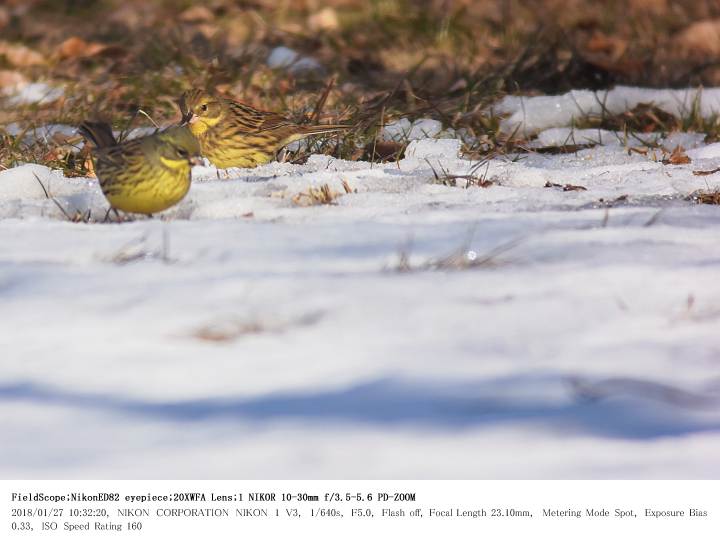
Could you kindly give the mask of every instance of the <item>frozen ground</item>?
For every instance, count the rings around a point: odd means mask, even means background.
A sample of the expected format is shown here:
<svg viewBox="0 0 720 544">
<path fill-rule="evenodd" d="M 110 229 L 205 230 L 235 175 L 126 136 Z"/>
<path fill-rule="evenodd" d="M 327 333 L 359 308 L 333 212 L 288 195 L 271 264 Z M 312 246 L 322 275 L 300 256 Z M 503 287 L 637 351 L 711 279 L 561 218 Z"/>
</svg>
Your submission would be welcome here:
<svg viewBox="0 0 720 544">
<path fill-rule="evenodd" d="M 95 181 L 66 178 L 32 164 L 0 173 L 0 477 L 34 478 L 697 478 L 720 477 L 720 207 L 687 202 L 689 192 L 720 186 L 720 174 L 693 175 L 720 166 L 720 149 L 692 135 L 675 135 L 666 145 L 684 144 L 693 162 L 667 166 L 652 156 L 630 155 L 619 140 L 604 134 L 602 146 L 567 155 L 528 154 L 515 161 L 497 159 L 477 171 L 475 163 L 457 158 L 458 141 L 417 140 L 398 164 L 351 163 L 314 155 L 306 165 L 275 164 L 217 175 L 215 169 L 198 167 L 189 198 L 162 218 L 119 224 L 75 224 L 64 220 L 56 204 L 45 197 L 35 173 L 68 212 L 92 210 L 92 218 L 102 218 L 104 202 Z M 428 161 L 438 173 L 464 175 L 474 170 L 495 183 L 487 188 L 438 186 Z M 306 206 L 308 187 L 326 184 L 339 195 L 334 206 Z M 569 139 L 567 128 L 539 134 L 542 146 Z M 587 190 L 565 191 L 567 183 Z"/>
</svg>

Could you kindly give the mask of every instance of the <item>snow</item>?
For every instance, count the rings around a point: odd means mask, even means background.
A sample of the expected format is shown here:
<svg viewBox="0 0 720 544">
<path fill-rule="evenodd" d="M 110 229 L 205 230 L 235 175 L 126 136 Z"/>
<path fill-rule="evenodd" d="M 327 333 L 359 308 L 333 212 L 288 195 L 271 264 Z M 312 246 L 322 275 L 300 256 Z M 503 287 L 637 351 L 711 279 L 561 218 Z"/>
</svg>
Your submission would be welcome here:
<svg viewBox="0 0 720 544">
<path fill-rule="evenodd" d="M 7 478 L 712 478 L 720 477 L 720 345 L 717 330 L 720 313 L 720 208 L 685 200 L 691 192 L 720 187 L 720 173 L 700 176 L 692 172 L 720 167 L 717 144 L 705 145 L 697 135 L 672 135 L 663 145 L 684 142 L 691 164 L 662 164 L 658 156 L 629 153 L 622 140 L 603 134 L 602 145 L 562 155 L 530 153 L 479 163 L 461 158 L 459 140 L 414 139 L 398 163 L 370 164 L 314 155 L 303 166 L 276 162 L 253 170 L 195 167 L 192 190 L 181 204 L 158 217 L 123 223 L 70 223 L 57 206 L 102 220 L 106 206 L 95 179 L 70 179 L 36 164 L 0 172 L 0 392 L 0 475 Z M 336 196 L 334 205 L 301 206 L 296 197 L 326 183 Z M 463 189 L 436 182 L 484 176 L 493 185 Z M 538 147 L 565 140 L 572 129 L 542 133 Z M 38 177 L 58 203 L 47 200 Z M 562 190 L 567 184 L 587 190 Z"/>
<path fill-rule="evenodd" d="M 18 89 L 6 99 L 6 103 L 11 106 L 21 106 L 35 104 L 43 105 L 51 103 L 57 100 L 63 96 L 64 92 L 62 88 L 54 87 L 42 82 L 34 82 L 22 86 Z"/>
<path fill-rule="evenodd" d="M 639 104 L 652 104 L 665 111 L 679 117 L 686 117 L 696 106 L 702 117 L 709 118 L 720 113 L 720 88 L 698 89 L 664 90 L 618 86 L 612 89 L 600 91 L 574 90 L 560 96 L 539 96 L 533 97 L 507 96 L 494 106 L 495 113 L 508 115 L 501 123 L 501 129 L 508 134 L 516 132 L 523 134 L 532 135 L 547 128 L 567 126 L 577 119 L 581 119 L 589 115 L 617 114 L 633 109 Z"/>
<path fill-rule="evenodd" d="M 442 122 L 430 119 L 422 119 L 412 122 L 408 118 L 403 118 L 396 121 L 391 122 L 385 125 L 381 132 L 382 138 L 386 140 L 402 141 L 409 140 L 416 140 L 428 138 L 436 138 L 442 131 Z"/>
<path fill-rule="evenodd" d="M 50 141 L 55 135 L 72 136 L 77 134 L 77 128 L 72 126 L 61 124 L 56 124 L 44 125 L 26 130 L 17 123 L 9 123 L 4 130 L 10 135 L 17 136 L 22 134 L 24 143 L 29 144 L 37 141 L 46 142 Z"/>
<path fill-rule="evenodd" d="M 272 69 L 287 69 L 293 74 L 323 73 L 324 69 L 318 61 L 310 57 L 303 56 L 294 50 L 284 46 L 280 46 L 273 49 L 268 57 L 267 62 L 268 66 Z"/>
<path fill-rule="evenodd" d="M 421 140 L 415 140 L 410 142 L 405 151 L 405 157 L 403 164 L 406 165 L 411 162 L 407 159 L 428 159 L 432 158 L 453 160 L 457 158 L 460 152 L 461 144 L 460 140 L 450 139 L 423 139 Z"/>
<path fill-rule="evenodd" d="M 458 138 L 470 141 L 471 137 L 465 133 L 464 129 L 456 130 L 449 128 L 443 129 L 442 123 L 437 120 L 424 118 L 411 121 L 405 117 L 397 120 L 389 122 L 383 126 L 380 135 L 381 139 L 388 141 L 393 141 L 402 143 L 416 140 L 431 139 L 453 139 Z"/>
<path fill-rule="evenodd" d="M 702 145 L 706 134 L 694 133 L 675 133 L 665 136 L 659 133 L 627 134 L 600 129 L 578 129 L 563 127 L 558 127 L 544 130 L 538 134 L 531 147 L 550 147 L 576 145 L 599 145 L 620 144 L 627 147 L 642 147 L 653 143 L 670 151 L 679 145 L 688 150 Z"/>
<path fill-rule="evenodd" d="M 702 146 L 701 148 L 689 150 L 687 154 L 690 158 L 694 160 L 707 159 L 715 159 L 720 157 L 720 143 L 709 144 L 711 145 Z"/>
</svg>

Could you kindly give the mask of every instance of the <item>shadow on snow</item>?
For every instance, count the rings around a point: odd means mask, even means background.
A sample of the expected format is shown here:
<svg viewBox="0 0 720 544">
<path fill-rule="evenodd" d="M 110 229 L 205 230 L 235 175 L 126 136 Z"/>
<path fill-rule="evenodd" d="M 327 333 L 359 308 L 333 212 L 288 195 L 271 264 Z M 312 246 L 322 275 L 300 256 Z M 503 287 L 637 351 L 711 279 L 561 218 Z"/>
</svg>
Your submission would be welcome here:
<svg viewBox="0 0 720 544">
<path fill-rule="evenodd" d="M 720 430 L 720 397 L 717 390 L 694 392 L 654 382 L 621 378 L 599 380 L 553 375 L 522 375 L 495 379 L 460 383 L 416 382 L 392 378 L 374 381 L 332 391 L 294 392 L 275 393 L 249 398 L 213 398 L 160 402 L 97 394 L 65 391 L 30 383 L 0 385 L 0 402 L 18 400 L 85 410 L 113 412 L 117 414 L 189 422 L 217 419 L 250 422 L 292 421 L 305 424 L 352 423 L 367 425 L 403 425 L 433 427 L 437 430 L 456 430 L 481 425 L 524 424 L 556 431 L 634 439 L 644 439 Z"/>
</svg>

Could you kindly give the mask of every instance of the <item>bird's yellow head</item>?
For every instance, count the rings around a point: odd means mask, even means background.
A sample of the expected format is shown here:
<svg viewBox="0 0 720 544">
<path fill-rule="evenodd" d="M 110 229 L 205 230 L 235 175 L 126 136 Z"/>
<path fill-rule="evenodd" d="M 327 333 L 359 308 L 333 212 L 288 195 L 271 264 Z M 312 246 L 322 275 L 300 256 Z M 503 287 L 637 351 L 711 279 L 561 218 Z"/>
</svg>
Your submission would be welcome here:
<svg viewBox="0 0 720 544">
<path fill-rule="evenodd" d="M 194 135 L 198 136 L 202 134 L 219 123 L 224 118 L 224 111 L 222 100 L 208 92 L 200 89 L 184 92 L 178 103 L 182 114 L 182 124 L 187 124 Z"/>
<path fill-rule="evenodd" d="M 201 155 L 199 143 L 192 133 L 184 126 L 176 126 L 168 129 L 156 135 L 157 141 L 157 151 L 161 162 L 167 167 L 174 170 L 181 168 L 185 168 L 199 163 L 198 158 Z"/>
</svg>

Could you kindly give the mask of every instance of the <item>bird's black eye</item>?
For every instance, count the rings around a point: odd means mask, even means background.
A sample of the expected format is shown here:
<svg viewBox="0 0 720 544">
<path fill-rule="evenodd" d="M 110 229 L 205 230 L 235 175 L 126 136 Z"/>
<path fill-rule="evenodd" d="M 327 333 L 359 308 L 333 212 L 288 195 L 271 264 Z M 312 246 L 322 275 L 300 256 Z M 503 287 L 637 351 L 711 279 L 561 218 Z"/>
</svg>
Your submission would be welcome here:
<svg viewBox="0 0 720 544">
<path fill-rule="evenodd" d="M 208 108 L 207 104 L 202 104 L 201 107 L 201 111 L 205 112 L 209 109 Z"/>
<path fill-rule="evenodd" d="M 176 148 L 176 151 L 178 155 L 184 158 L 188 157 L 189 155 L 189 153 L 185 150 L 181 148 Z"/>
</svg>

